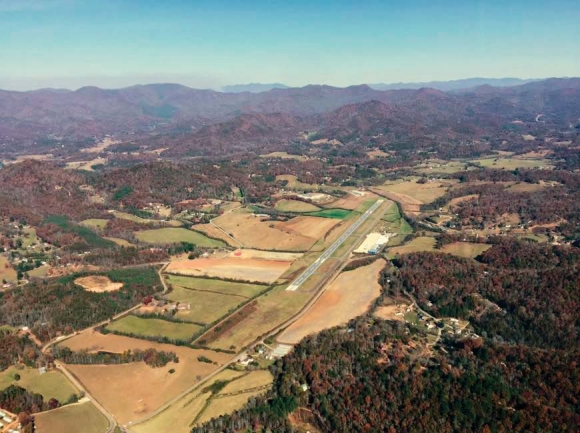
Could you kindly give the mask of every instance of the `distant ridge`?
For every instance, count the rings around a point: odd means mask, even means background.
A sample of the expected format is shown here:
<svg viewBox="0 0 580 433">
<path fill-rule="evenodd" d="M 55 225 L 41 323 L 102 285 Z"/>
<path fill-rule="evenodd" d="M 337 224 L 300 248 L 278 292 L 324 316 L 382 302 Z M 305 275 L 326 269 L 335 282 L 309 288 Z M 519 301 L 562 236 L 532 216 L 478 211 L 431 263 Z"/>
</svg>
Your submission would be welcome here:
<svg viewBox="0 0 580 433">
<path fill-rule="evenodd" d="M 245 92 L 256 93 L 260 93 L 268 91 L 274 89 L 286 89 L 290 87 L 280 83 L 271 83 L 267 84 L 259 83 L 250 83 L 248 84 L 242 84 L 225 86 L 221 88 L 221 91 L 225 93 L 241 93 Z"/>
<path fill-rule="evenodd" d="M 443 81 L 395 83 L 388 84 L 384 83 L 369 84 L 370 87 L 376 90 L 418 89 L 427 87 L 437 89 L 443 91 L 450 91 L 471 88 L 486 85 L 497 87 L 505 87 L 516 86 L 526 84 L 531 82 L 540 81 L 540 79 L 501 78 L 481 78 L 477 77 L 457 80 Z"/>
</svg>

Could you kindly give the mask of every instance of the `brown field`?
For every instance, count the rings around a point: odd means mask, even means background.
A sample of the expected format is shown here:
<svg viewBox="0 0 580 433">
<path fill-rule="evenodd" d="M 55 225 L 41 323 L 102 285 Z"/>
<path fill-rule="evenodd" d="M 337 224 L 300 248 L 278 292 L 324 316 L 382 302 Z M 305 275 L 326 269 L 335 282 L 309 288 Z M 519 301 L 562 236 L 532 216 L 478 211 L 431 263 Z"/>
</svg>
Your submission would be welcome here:
<svg viewBox="0 0 580 433">
<path fill-rule="evenodd" d="M 201 424 L 221 415 L 231 413 L 241 408 L 248 402 L 251 397 L 254 397 L 264 393 L 266 391 L 260 391 L 243 393 L 236 395 L 215 398 L 203 412 L 197 421 L 197 425 Z"/>
<path fill-rule="evenodd" d="M 446 193 L 449 188 L 456 182 L 448 180 L 444 181 L 428 182 L 424 184 L 417 183 L 416 179 L 406 181 L 391 183 L 372 188 L 372 190 L 385 196 L 390 199 L 401 203 L 404 212 L 413 215 L 419 215 L 421 204 L 427 204 L 432 202 Z"/>
<path fill-rule="evenodd" d="M 93 171 L 92 166 L 97 165 L 104 164 L 108 163 L 106 158 L 99 157 L 89 161 L 85 161 L 67 162 L 65 169 L 83 170 L 88 171 Z"/>
<path fill-rule="evenodd" d="M 133 244 L 128 241 L 124 239 L 112 237 L 105 237 L 103 238 L 113 242 L 120 246 L 129 247 L 134 246 Z"/>
<path fill-rule="evenodd" d="M 263 219 L 247 212 L 235 211 L 215 219 L 214 223 L 238 240 L 246 247 L 267 250 L 290 251 L 306 251 L 321 237 L 339 221 L 328 218 L 302 216 L 294 218 L 286 222 L 262 221 Z"/>
<path fill-rule="evenodd" d="M 491 247 L 491 245 L 475 243 L 463 242 L 456 242 L 451 244 L 446 245 L 440 250 L 443 252 L 466 258 L 474 258 L 476 257 Z"/>
<path fill-rule="evenodd" d="M 111 281 L 108 277 L 99 275 L 95 275 L 93 276 L 89 276 L 77 278 L 74 283 L 82 287 L 87 291 L 98 293 L 109 292 L 120 290 L 123 286 L 123 283 L 116 283 Z"/>
<path fill-rule="evenodd" d="M 9 262 L 4 256 L 0 255 L 0 282 L 5 279 L 9 282 L 16 282 L 17 278 L 17 274 L 13 267 L 11 266 Z"/>
<path fill-rule="evenodd" d="M 35 431 L 39 433 L 76 433 L 80 432 L 87 433 L 103 433 L 107 430 L 109 423 L 106 417 L 89 401 L 65 406 L 51 411 L 35 414 Z"/>
<path fill-rule="evenodd" d="M 395 314 L 399 312 L 399 307 L 394 305 L 390 305 L 386 306 L 382 306 L 378 307 L 374 313 L 375 317 L 385 320 L 404 321 L 404 316 L 398 316 Z"/>
<path fill-rule="evenodd" d="M 278 341 L 291 344 L 297 343 L 308 335 L 313 334 L 332 327 L 347 323 L 351 319 L 366 312 L 372 302 L 380 295 L 381 286 L 378 282 L 379 275 L 385 264 L 384 260 L 380 259 L 367 266 L 361 267 L 351 271 L 341 273 L 329 286 L 310 310 L 290 326 L 278 337 Z"/>
<path fill-rule="evenodd" d="M 233 252 L 227 254 L 227 257 L 232 257 L 240 259 L 252 259 L 273 260 L 277 260 L 293 262 L 294 261 L 301 258 L 304 255 L 301 253 L 292 253 L 284 252 L 266 251 L 251 249 L 240 249 Z"/>
<path fill-rule="evenodd" d="M 470 194 L 472 195 L 461 196 L 463 197 L 458 197 L 453 199 L 448 202 L 447 207 L 449 209 L 453 209 L 453 207 L 460 203 L 468 201 L 479 198 L 479 194 Z"/>
<path fill-rule="evenodd" d="M 122 352 L 128 350 L 153 348 L 160 350 L 175 352 L 179 358 L 179 363 L 170 363 L 160 368 L 152 368 L 141 362 L 116 365 L 67 365 L 68 369 L 72 372 L 96 399 L 122 423 L 127 423 L 143 417 L 192 386 L 202 378 L 231 360 L 232 355 L 205 350 L 198 350 L 185 347 L 158 343 L 110 334 L 104 335 L 91 330 L 60 343 L 76 351 L 84 349 L 96 351 Z M 218 364 L 203 363 L 197 360 L 200 355 L 205 356 Z M 176 370 L 173 374 L 168 373 L 170 369 Z"/>
<path fill-rule="evenodd" d="M 374 149 L 365 153 L 372 159 L 388 157 L 391 155 L 379 149 Z"/>
<path fill-rule="evenodd" d="M 213 225 L 208 223 L 209 224 L 200 224 L 192 226 L 192 230 L 197 231 L 211 238 L 223 240 L 228 245 L 236 247 L 240 246 L 238 242 L 236 242 L 230 237 L 225 233 Z"/>
<path fill-rule="evenodd" d="M 326 208 L 337 208 L 341 209 L 354 210 L 366 201 L 370 199 L 377 198 L 376 195 L 365 191 L 365 194 L 361 196 L 357 196 L 349 193 L 347 195 L 329 203 L 325 203 L 324 206 Z"/>
<path fill-rule="evenodd" d="M 277 201 L 274 208 L 277 210 L 284 212 L 294 212 L 298 213 L 311 212 L 315 212 L 321 209 L 317 206 L 310 203 L 297 200 L 286 199 L 282 199 Z"/>
<path fill-rule="evenodd" d="M 234 380 L 224 387 L 220 393 L 221 394 L 235 393 L 240 392 L 254 388 L 271 384 L 273 381 L 273 377 L 269 370 L 257 370 L 249 373 L 243 376 Z"/>
<path fill-rule="evenodd" d="M 166 267 L 166 272 L 183 275 L 188 275 L 200 277 L 208 277 L 232 279 L 244 281 L 271 283 L 278 279 L 289 267 L 291 263 L 290 261 L 276 260 L 244 259 L 235 257 L 230 257 L 226 258 L 205 258 L 190 260 L 173 261 Z"/>
</svg>

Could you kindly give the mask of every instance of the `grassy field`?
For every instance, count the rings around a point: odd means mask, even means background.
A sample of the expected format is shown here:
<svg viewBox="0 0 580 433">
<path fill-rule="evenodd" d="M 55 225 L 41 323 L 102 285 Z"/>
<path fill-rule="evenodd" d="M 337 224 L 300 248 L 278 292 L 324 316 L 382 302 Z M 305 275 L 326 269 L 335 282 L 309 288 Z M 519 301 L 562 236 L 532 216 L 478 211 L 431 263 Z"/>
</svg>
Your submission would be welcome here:
<svg viewBox="0 0 580 433">
<path fill-rule="evenodd" d="M 259 370 L 251 372 L 233 380 L 220 391 L 220 394 L 236 393 L 254 388 L 271 384 L 273 381 L 273 377 L 269 370 Z"/>
<path fill-rule="evenodd" d="M 442 174 L 451 174 L 465 170 L 466 165 L 464 162 L 456 161 L 447 161 L 438 160 L 434 161 L 429 161 L 421 165 L 416 168 L 416 172 L 428 175 L 433 173 Z"/>
<path fill-rule="evenodd" d="M 497 169 L 514 170 L 517 168 L 549 167 L 553 165 L 549 161 L 541 159 L 524 159 L 494 157 L 490 158 L 477 159 L 470 161 L 481 166 L 487 168 Z"/>
<path fill-rule="evenodd" d="M 231 413 L 241 408 L 248 402 L 251 397 L 254 397 L 264 393 L 264 391 L 255 391 L 257 392 L 242 393 L 237 395 L 221 397 L 213 399 L 207 408 L 203 412 L 197 422 L 198 425 L 210 420 L 221 415 Z"/>
<path fill-rule="evenodd" d="M 393 182 L 391 182 L 376 188 L 384 191 L 399 194 L 410 197 L 424 204 L 428 204 L 441 197 L 447 192 L 449 186 L 453 185 L 453 181 L 418 183 L 416 179 Z"/>
<path fill-rule="evenodd" d="M 165 296 L 166 298 L 173 301 L 178 301 L 182 303 L 189 303 L 192 307 L 188 310 L 179 311 L 175 316 L 180 319 L 193 322 L 207 324 L 211 323 L 225 315 L 231 310 L 233 310 L 247 299 L 239 296 L 225 295 L 213 292 L 207 292 L 184 288 L 175 285 L 173 290 Z"/>
<path fill-rule="evenodd" d="M 92 229 L 97 229 L 101 230 L 104 229 L 107 224 L 109 220 L 105 219 L 87 219 L 80 222 L 81 225 L 88 227 Z"/>
<path fill-rule="evenodd" d="M 345 219 L 351 216 L 353 212 L 348 210 L 342 209 L 325 209 L 320 211 L 314 212 L 310 212 L 306 215 L 327 218 L 341 219 Z"/>
<path fill-rule="evenodd" d="M 293 159 L 299 161 L 304 161 L 309 159 L 305 157 L 300 155 L 295 155 L 289 154 L 286 152 L 270 152 L 272 153 L 260 155 L 260 157 L 265 158 L 274 158 L 289 159 Z"/>
<path fill-rule="evenodd" d="M 191 339 L 193 335 L 201 329 L 199 325 L 181 323 L 177 323 L 159 319 L 141 318 L 131 315 L 129 315 L 108 325 L 106 329 L 113 331 L 145 337 L 166 337 L 173 340 L 180 340 L 187 341 Z"/>
<path fill-rule="evenodd" d="M 101 433 L 106 432 L 109 424 L 107 418 L 89 401 L 81 403 L 67 406 L 52 411 L 35 414 L 35 425 L 37 433 Z"/>
<path fill-rule="evenodd" d="M 284 212 L 294 212 L 298 213 L 309 212 L 315 212 L 320 211 L 319 207 L 313 204 L 297 200 L 282 199 L 276 202 L 275 209 Z"/>
<path fill-rule="evenodd" d="M 128 241 L 124 239 L 112 237 L 105 237 L 103 238 L 111 241 L 120 246 L 126 247 L 130 247 L 134 245 Z"/>
<path fill-rule="evenodd" d="M 78 390 L 69 382 L 63 374 L 58 371 L 49 371 L 41 375 L 37 368 L 30 368 L 18 369 L 15 367 L 11 367 L 0 373 L 0 389 L 4 389 L 13 384 L 26 389 L 31 392 L 41 394 L 46 402 L 51 398 L 55 398 L 60 402 L 66 402 L 73 394 L 78 394 Z M 14 374 L 20 374 L 20 380 L 14 381 Z"/>
<path fill-rule="evenodd" d="M 451 244 L 446 245 L 440 250 L 443 252 L 466 258 L 474 258 L 476 257 L 491 247 L 491 245 L 477 243 L 461 242 L 456 242 Z"/>
<path fill-rule="evenodd" d="M 387 257 L 392 258 L 398 255 L 411 253 L 416 252 L 429 251 L 433 251 L 435 246 L 435 238 L 429 237 L 416 237 L 407 244 L 402 246 L 390 248 L 387 252 Z"/>
<path fill-rule="evenodd" d="M 406 220 L 406 219 L 401 216 L 398 205 L 394 204 L 388 209 L 383 218 L 386 223 L 384 227 L 386 231 L 390 232 L 404 235 L 413 233 L 413 229 Z"/>
<path fill-rule="evenodd" d="M 190 289 L 195 289 L 229 295 L 235 295 L 250 298 L 265 290 L 268 287 L 264 285 L 257 285 L 224 281 L 212 279 L 188 277 L 172 275 L 166 275 L 166 280 L 168 284 Z"/>
<path fill-rule="evenodd" d="M 116 218 L 125 219 L 134 222 L 142 224 L 154 223 L 158 223 L 163 222 L 163 223 L 172 227 L 181 227 L 183 224 L 179 221 L 172 220 L 170 221 L 161 221 L 153 219 L 142 218 L 132 214 L 118 211 L 114 211 L 113 214 Z"/>
<path fill-rule="evenodd" d="M 276 181 L 287 181 L 286 189 L 293 189 L 307 191 L 318 190 L 320 186 L 316 184 L 308 184 L 298 181 L 296 175 L 276 175 Z"/>
<path fill-rule="evenodd" d="M 135 232 L 135 235 L 139 241 L 152 244 L 168 244 L 182 242 L 190 242 L 201 247 L 223 247 L 227 245 L 222 241 L 209 238 L 198 232 L 182 228 L 160 228 Z"/>
</svg>

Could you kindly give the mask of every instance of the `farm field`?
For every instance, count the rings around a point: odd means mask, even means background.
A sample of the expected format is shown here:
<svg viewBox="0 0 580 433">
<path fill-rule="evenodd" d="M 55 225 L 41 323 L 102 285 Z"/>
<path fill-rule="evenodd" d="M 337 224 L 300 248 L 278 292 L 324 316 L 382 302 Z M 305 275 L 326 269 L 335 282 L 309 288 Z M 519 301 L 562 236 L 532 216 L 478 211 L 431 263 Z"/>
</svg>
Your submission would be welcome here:
<svg viewBox="0 0 580 433">
<path fill-rule="evenodd" d="M 142 224 L 146 224 L 151 223 L 159 224 L 161 223 L 168 226 L 175 227 L 181 227 L 183 224 L 179 221 L 174 220 L 166 221 L 161 221 L 159 220 L 142 218 L 132 214 L 124 212 L 118 211 L 114 211 L 110 212 L 117 218 L 124 219 L 134 222 Z"/>
<path fill-rule="evenodd" d="M 9 262 L 7 258 L 0 254 L 0 281 L 5 280 L 9 282 L 16 282 L 17 278 L 17 273 L 12 267 Z"/>
<path fill-rule="evenodd" d="M 291 261 L 273 260 L 247 259 L 232 257 L 227 257 L 223 258 L 203 258 L 191 260 L 172 261 L 167 267 L 165 271 L 168 273 L 201 277 L 208 277 L 229 279 L 253 282 L 272 283 L 282 275 L 290 265 Z"/>
<path fill-rule="evenodd" d="M 449 180 L 429 182 L 421 184 L 416 181 L 418 180 L 407 180 L 405 181 L 388 183 L 374 188 L 383 192 L 396 194 L 402 198 L 410 197 L 410 200 L 406 200 L 411 204 L 427 204 L 432 202 L 446 193 L 449 187 L 458 182 L 453 180 Z"/>
<path fill-rule="evenodd" d="M 198 232 L 184 228 L 160 228 L 156 229 L 138 231 L 134 233 L 138 240 L 145 243 L 156 244 L 168 244 L 182 242 L 190 242 L 201 247 L 215 248 L 224 247 L 226 244 L 222 241 L 209 238 Z"/>
<path fill-rule="evenodd" d="M 37 414 L 34 415 L 35 421 L 36 432 L 41 433 L 78 433 L 82 431 L 84 433 L 103 433 L 107 431 L 109 423 L 106 417 L 89 401 L 84 402 L 67 406 L 50 411 Z"/>
<path fill-rule="evenodd" d="M 387 211 L 383 217 L 383 221 L 385 221 L 384 229 L 388 232 L 400 234 L 404 235 L 414 233 L 412 228 L 407 221 L 400 213 L 399 208 L 394 202 L 391 207 Z"/>
<path fill-rule="evenodd" d="M 248 248 L 255 248 L 263 250 L 284 251 L 306 251 L 322 236 L 338 223 L 335 219 L 306 216 L 299 216 L 285 222 L 265 221 L 255 215 L 240 210 L 215 218 L 214 223 L 219 226 Z M 256 236 L 257 232 L 261 235 Z"/>
<path fill-rule="evenodd" d="M 343 219 L 347 219 L 354 213 L 350 211 L 344 209 L 340 209 L 326 209 L 315 212 L 308 213 L 308 216 L 312 216 L 326 218 Z"/>
<path fill-rule="evenodd" d="M 92 229 L 96 229 L 100 230 L 104 229 L 107 224 L 109 220 L 105 219 L 87 219 L 80 222 L 80 224 L 84 226 Z"/>
<path fill-rule="evenodd" d="M 250 389 L 268 385 L 273 382 L 273 377 L 269 370 L 256 370 L 237 378 L 226 385 L 220 392 L 220 394 L 225 394 L 241 392 Z"/>
<path fill-rule="evenodd" d="M 293 159 L 299 161 L 304 161 L 308 159 L 307 157 L 299 155 L 294 155 L 286 153 L 288 152 L 283 152 L 277 151 L 279 152 L 273 152 L 266 154 L 260 155 L 260 157 L 265 158 L 274 158 L 289 159 Z"/>
<path fill-rule="evenodd" d="M 105 237 L 103 238 L 111 241 L 120 246 L 126 247 L 130 247 L 134 245 L 128 241 L 124 239 L 112 237 Z"/>
<path fill-rule="evenodd" d="M 198 224 L 191 227 L 191 230 L 199 233 L 211 239 L 221 240 L 229 246 L 238 247 L 240 246 L 240 243 L 234 240 L 221 230 L 213 225 L 208 223 L 209 224 Z"/>
<path fill-rule="evenodd" d="M 451 244 L 446 245 L 441 248 L 440 251 L 451 254 L 461 257 L 468 258 L 474 258 L 476 257 L 491 247 L 491 245 L 475 243 L 463 242 L 456 242 Z"/>
<path fill-rule="evenodd" d="M 274 209 L 284 212 L 294 212 L 298 213 L 309 212 L 313 212 L 320 211 L 319 207 L 313 204 L 297 200 L 283 199 L 276 202 Z"/>
<path fill-rule="evenodd" d="M 198 323 L 209 324 L 222 317 L 248 299 L 235 295 L 228 295 L 212 292 L 208 292 L 184 288 L 177 286 L 169 293 L 165 297 L 172 301 L 177 301 L 181 303 L 190 304 L 191 309 L 181 310 L 176 313 L 176 318 L 187 321 Z"/>
<path fill-rule="evenodd" d="M 195 389 L 181 398 L 165 410 L 144 423 L 133 426 L 130 430 L 135 433 L 157 433 L 161 432 L 169 425 L 171 425 L 172 433 L 190 433 L 192 423 L 205 407 L 207 401 L 213 394 L 209 391 L 202 391 L 217 381 L 229 381 L 243 375 L 244 373 L 226 369 L 215 376 L 208 382 L 203 385 L 200 389 Z"/>
<path fill-rule="evenodd" d="M 212 279 L 188 277 L 173 275 L 166 275 L 166 280 L 169 284 L 187 289 L 193 289 L 227 295 L 234 295 L 247 298 L 250 298 L 265 290 L 268 286 L 264 285 L 247 284 L 220 280 Z"/>
<path fill-rule="evenodd" d="M 462 171 L 466 170 L 466 163 L 459 161 L 454 161 L 432 160 L 418 166 L 415 171 L 424 174 L 428 175 L 432 173 L 443 174 L 451 174 Z"/>
<path fill-rule="evenodd" d="M 286 291 L 284 286 L 280 286 L 267 293 L 257 298 L 257 303 L 256 310 L 232 328 L 223 333 L 208 345 L 213 348 L 229 350 L 233 345 L 234 348 L 239 349 L 249 344 L 261 335 L 281 324 L 297 313 L 306 303 L 312 295 L 311 294 L 298 291 Z"/>
<path fill-rule="evenodd" d="M 372 204 L 377 198 L 376 195 L 366 191 L 361 195 L 356 195 L 349 192 L 346 195 L 324 205 L 325 208 L 332 208 L 348 210 L 355 210 L 365 202 L 368 201 Z"/>
<path fill-rule="evenodd" d="M 256 392 L 241 393 L 237 395 L 227 396 L 219 396 L 213 399 L 212 400 L 207 408 L 203 411 L 196 424 L 199 425 L 221 415 L 231 413 L 241 408 L 248 402 L 250 398 L 263 394 L 265 391 L 261 390 Z"/>
<path fill-rule="evenodd" d="M 493 157 L 491 158 L 476 159 L 471 161 L 473 163 L 478 164 L 486 168 L 497 169 L 514 170 L 517 168 L 532 168 L 541 167 L 546 168 L 554 166 L 550 161 L 542 159 L 525 159 Z"/>
<path fill-rule="evenodd" d="M 178 323 L 165 320 L 149 318 L 142 318 L 132 315 L 128 315 L 107 325 L 106 329 L 112 331 L 120 332 L 126 334 L 132 334 L 144 337 L 166 337 L 173 340 L 189 341 L 193 336 L 197 332 L 202 328 L 198 325 L 186 323 Z"/>
<path fill-rule="evenodd" d="M 435 238 L 429 237 L 417 237 L 412 239 L 408 244 L 388 249 L 387 253 L 387 257 L 390 259 L 396 256 L 396 255 L 405 254 L 416 252 L 429 251 L 433 251 L 435 246 Z"/>
<path fill-rule="evenodd" d="M 60 344 L 76 351 L 87 349 L 94 351 L 106 351 L 120 353 L 127 350 L 154 348 L 158 350 L 175 352 L 179 358 L 179 363 L 170 363 L 160 368 L 151 368 L 143 362 L 115 365 L 76 365 L 68 364 L 67 368 L 73 373 L 95 398 L 123 424 L 142 418 L 192 386 L 203 378 L 231 360 L 234 355 L 206 350 L 191 349 L 187 347 L 156 343 L 138 339 L 110 334 L 104 335 L 94 331 L 86 331 Z M 217 365 L 198 361 L 198 356 L 204 356 L 217 363 Z M 173 374 L 169 373 L 170 368 L 175 370 Z"/>
<path fill-rule="evenodd" d="M 56 398 L 59 402 L 64 403 L 73 395 L 79 392 L 68 380 L 63 374 L 55 370 L 50 370 L 43 374 L 39 373 L 38 369 L 34 368 L 28 368 L 19 369 L 15 367 L 11 367 L 0 373 L 0 391 L 11 385 L 17 385 L 28 390 L 29 392 L 41 394 L 46 402 L 52 398 Z M 20 374 L 20 380 L 14 381 L 14 374 Z"/>
<path fill-rule="evenodd" d="M 95 275 L 93 276 L 87 276 L 78 278 L 73 282 L 80 286 L 86 290 L 86 291 L 98 293 L 107 292 L 118 291 L 123 287 L 123 283 L 112 282 L 108 277 L 101 275 Z"/>
<path fill-rule="evenodd" d="M 306 191 L 310 191 L 319 189 L 321 185 L 313 184 L 308 184 L 298 181 L 296 175 L 276 175 L 276 181 L 286 181 L 288 182 L 285 188 L 289 189 L 293 189 Z"/>
<path fill-rule="evenodd" d="M 279 342 L 291 344 L 297 343 L 308 335 L 336 326 L 346 323 L 351 319 L 364 313 L 375 299 L 380 295 L 381 287 L 378 281 L 379 275 L 385 264 L 385 260 L 379 259 L 369 265 L 346 272 L 342 272 L 327 288 L 310 310 L 285 330 L 278 338 Z"/>
</svg>

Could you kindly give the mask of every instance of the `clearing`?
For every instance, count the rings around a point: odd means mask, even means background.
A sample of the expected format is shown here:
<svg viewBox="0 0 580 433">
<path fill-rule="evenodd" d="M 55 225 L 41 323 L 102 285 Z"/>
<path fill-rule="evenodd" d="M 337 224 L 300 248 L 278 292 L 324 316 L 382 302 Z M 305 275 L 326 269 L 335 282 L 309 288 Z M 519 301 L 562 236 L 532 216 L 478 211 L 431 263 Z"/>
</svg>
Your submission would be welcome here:
<svg viewBox="0 0 580 433">
<path fill-rule="evenodd" d="M 299 155 L 295 155 L 289 154 L 286 152 L 277 151 L 279 152 L 272 152 L 268 154 L 264 154 L 259 156 L 262 158 L 274 158 L 289 159 L 293 159 L 299 161 L 304 161 L 308 159 L 307 157 Z"/>
<path fill-rule="evenodd" d="M 92 219 L 87 219 L 80 222 L 80 225 L 93 229 L 101 230 L 105 228 L 105 227 L 109 221 L 108 219 L 100 219 L 94 218 Z"/>
<path fill-rule="evenodd" d="M 39 433 L 76 433 L 80 432 L 87 433 L 101 433 L 106 432 L 109 425 L 107 418 L 89 401 L 85 401 L 77 404 L 68 405 L 64 407 L 34 415 L 36 431 Z"/>
<path fill-rule="evenodd" d="M 312 307 L 305 314 L 292 324 L 276 339 L 281 343 L 295 344 L 308 335 L 316 333 L 329 328 L 347 323 L 351 319 L 364 313 L 376 298 L 380 295 L 381 287 L 378 281 L 380 273 L 385 265 L 385 260 L 379 259 L 369 265 L 350 271 L 341 273 L 328 287 Z"/>
<path fill-rule="evenodd" d="M 117 291 L 123 287 L 123 283 L 113 282 L 106 276 L 100 275 L 95 275 L 91 276 L 87 276 L 78 278 L 73 282 L 80 286 L 86 290 L 86 291 L 98 293 Z"/>
<path fill-rule="evenodd" d="M 41 394 L 46 402 L 53 397 L 63 404 L 73 395 L 77 395 L 79 391 L 73 386 L 63 374 L 56 370 L 50 370 L 40 375 L 38 368 L 24 368 L 20 369 L 13 366 L 0 373 L 0 391 L 11 385 L 16 385 L 26 389 L 30 392 Z M 14 380 L 14 374 L 20 375 L 20 380 Z"/>
<path fill-rule="evenodd" d="M 198 325 L 186 323 L 178 323 L 160 319 L 148 318 L 143 318 L 132 315 L 128 315 L 107 325 L 106 329 L 112 331 L 144 337 L 165 337 L 171 340 L 188 341 L 202 328 Z"/>
<path fill-rule="evenodd" d="M 455 243 L 448 244 L 442 247 L 440 251 L 461 257 L 468 258 L 474 258 L 476 257 L 491 247 L 491 245 L 484 244 L 480 243 L 460 242 L 453 242 Z"/>
<path fill-rule="evenodd" d="M 189 277 L 174 275 L 166 275 L 166 279 L 167 283 L 173 286 L 179 286 L 183 288 L 228 295 L 234 295 L 247 298 L 252 298 L 267 288 L 267 286 L 241 283 L 219 280 L 213 279 Z"/>
<path fill-rule="evenodd" d="M 372 204 L 377 199 L 376 195 L 369 192 L 356 191 L 354 192 L 349 192 L 344 196 L 324 205 L 325 208 L 333 208 L 349 210 L 354 210 L 366 201 L 368 201 Z"/>
<path fill-rule="evenodd" d="M 145 243 L 156 244 L 167 244 L 183 242 L 189 242 L 201 247 L 216 248 L 227 246 L 223 241 L 210 238 L 198 232 L 184 228 L 160 228 L 156 229 L 138 231 L 134 233 L 138 240 Z"/>
<path fill-rule="evenodd" d="M 7 258 L 0 254 L 0 284 L 4 280 L 15 283 L 17 280 L 17 273 L 11 265 L 7 259 Z"/>
<path fill-rule="evenodd" d="M 275 209 L 284 212 L 293 212 L 298 213 L 311 212 L 315 212 L 321 209 L 317 206 L 310 203 L 297 200 L 287 199 L 282 199 L 275 203 Z"/>
<path fill-rule="evenodd" d="M 164 367 L 151 368 L 143 362 L 115 365 L 76 365 L 68 364 L 67 367 L 99 402 L 123 424 L 142 418 L 183 392 L 231 360 L 233 355 L 206 350 L 197 350 L 182 346 L 156 343 L 112 334 L 104 335 L 91 330 L 75 336 L 60 344 L 77 351 L 84 349 L 119 353 L 129 350 L 153 348 L 169 352 L 175 352 L 179 358 L 178 364 L 171 362 Z M 197 361 L 199 356 L 205 356 L 217 364 Z M 171 368 L 176 371 L 170 373 Z"/>
<path fill-rule="evenodd" d="M 472 160 L 471 162 L 486 168 L 495 169 L 514 170 L 517 168 L 549 168 L 554 167 L 550 161 L 541 159 L 527 159 L 505 158 L 497 158 L 493 157 L 491 158 L 487 158 Z"/>
<path fill-rule="evenodd" d="M 252 282 L 271 283 L 277 280 L 291 265 L 291 261 L 275 260 L 249 259 L 233 257 L 225 257 L 223 258 L 203 258 L 191 260 L 184 260 L 174 261 L 169 264 L 165 271 L 170 273 L 200 277 L 209 277 L 226 279 L 239 280 L 246 282 Z"/>
</svg>

